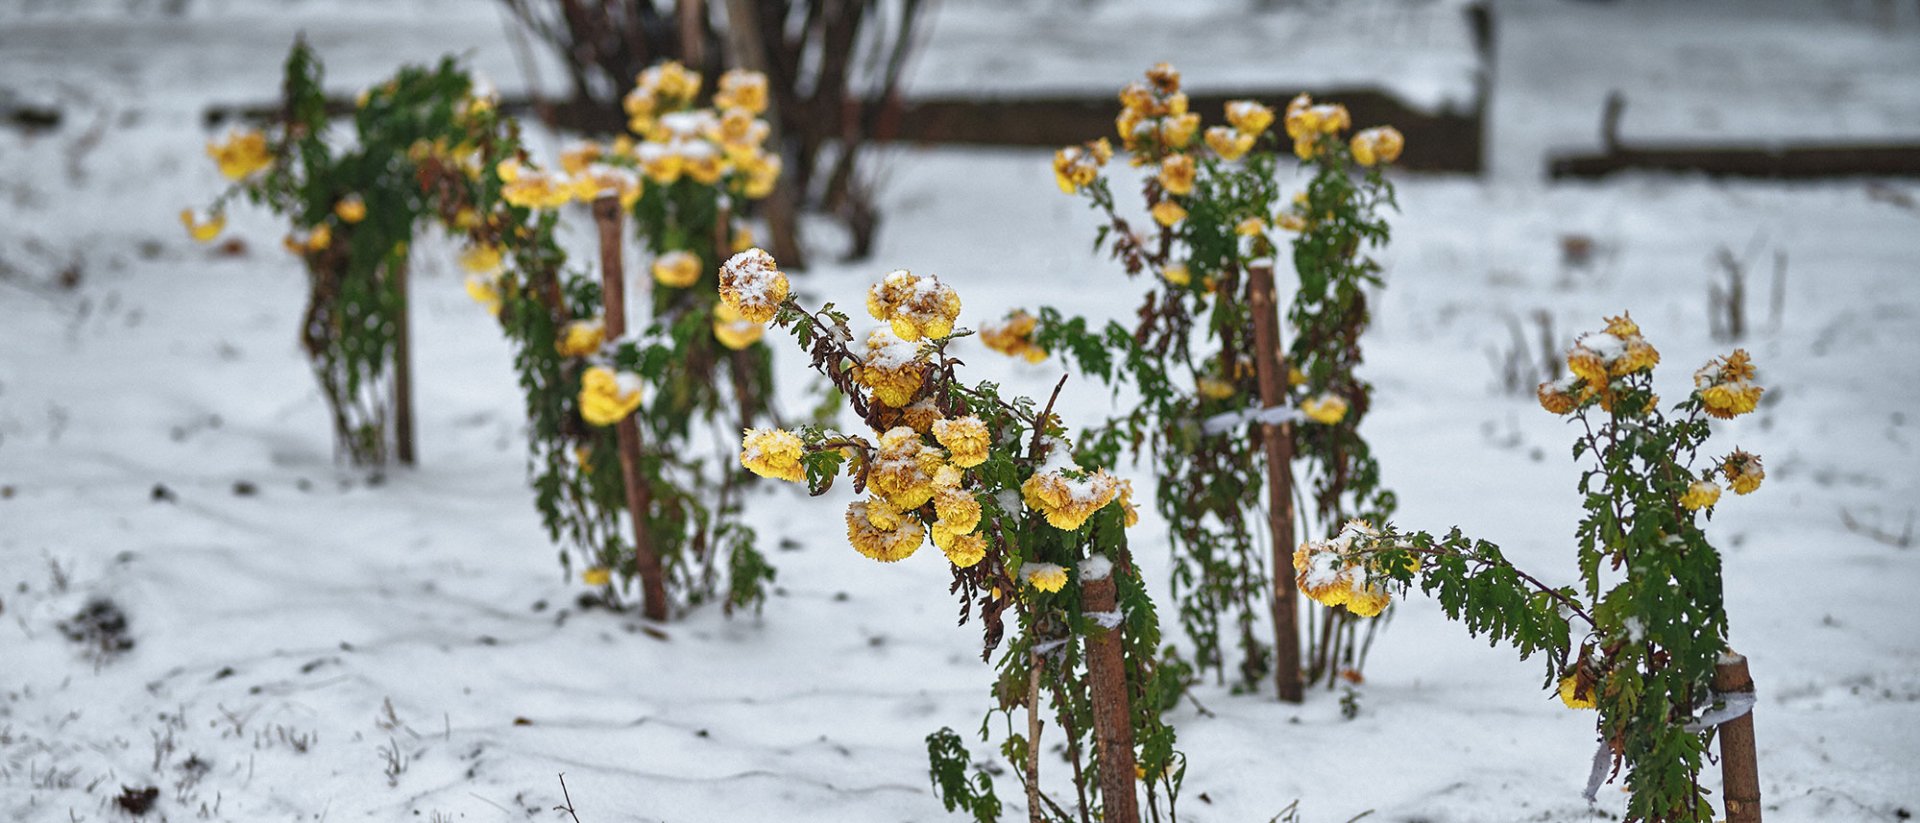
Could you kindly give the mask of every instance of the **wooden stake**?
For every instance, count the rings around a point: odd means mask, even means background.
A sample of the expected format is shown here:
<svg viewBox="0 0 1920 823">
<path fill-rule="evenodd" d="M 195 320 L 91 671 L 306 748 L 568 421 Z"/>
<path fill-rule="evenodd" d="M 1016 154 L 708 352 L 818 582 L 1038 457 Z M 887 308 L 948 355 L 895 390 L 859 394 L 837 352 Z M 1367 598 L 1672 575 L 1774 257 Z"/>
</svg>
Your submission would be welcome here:
<svg viewBox="0 0 1920 823">
<path fill-rule="evenodd" d="M 1293 545 L 1295 538 L 1291 467 L 1292 456 L 1291 423 L 1263 423 L 1262 437 L 1267 465 L 1269 525 L 1272 538 L 1272 619 L 1275 631 L 1276 691 L 1281 702 L 1302 703 L 1303 699 L 1297 596 L 1291 572 Z M 1271 266 L 1255 266 L 1248 269 L 1251 308 L 1254 322 L 1254 358 L 1262 407 L 1271 408 L 1285 405 L 1288 368 L 1281 342 L 1273 273 Z"/>
<path fill-rule="evenodd" d="M 1752 711 L 1721 724 L 1718 728 L 1726 819 L 1727 823 L 1758 823 L 1762 820 Z M 1716 668 L 1713 684 L 1714 691 L 1724 694 L 1753 693 L 1754 687 L 1746 658 L 1729 650 L 1723 656 Z"/>
<path fill-rule="evenodd" d="M 1135 785 L 1137 779 L 1130 705 L 1121 632 L 1118 627 L 1108 629 L 1095 626 L 1087 640 L 1087 656 L 1093 708 L 1094 744 L 1098 759 L 1098 777 L 1101 791 L 1104 823 L 1136 823 L 1140 819 Z M 1117 608 L 1116 585 L 1111 573 L 1099 579 L 1082 583 L 1084 610 L 1090 614 L 1115 612 Z"/>
<path fill-rule="evenodd" d="M 677 0 L 676 11 L 681 54 L 681 61 L 695 73 L 702 73 L 704 68 L 704 42 L 706 9 L 704 0 Z"/>
<path fill-rule="evenodd" d="M 651 490 L 641 470 L 642 440 L 636 418 L 631 414 L 616 423 L 616 437 L 626 499 L 632 525 L 637 570 L 642 582 L 644 615 L 649 619 L 662 622 L 668 618 L 668 602 L 661 560 L 653 545 L 647 523 L 651 510 Z M 600 196 L 592 205 L 599 233 L 605 335 L 610 341 L 626 334 L 624 280 L 621 246 L 622 209 L 616 196 Z"/>
<path fill-rule="evenodd" d="M 397 459 L 403 465 L 416 465 L 411 372 L 410 328 L 410 307 L 407 260 L 402 259 L 390 265 L 390 274 L 399 305 L 395 321 L 394 352 L 393 416 Z"/>
</svg>

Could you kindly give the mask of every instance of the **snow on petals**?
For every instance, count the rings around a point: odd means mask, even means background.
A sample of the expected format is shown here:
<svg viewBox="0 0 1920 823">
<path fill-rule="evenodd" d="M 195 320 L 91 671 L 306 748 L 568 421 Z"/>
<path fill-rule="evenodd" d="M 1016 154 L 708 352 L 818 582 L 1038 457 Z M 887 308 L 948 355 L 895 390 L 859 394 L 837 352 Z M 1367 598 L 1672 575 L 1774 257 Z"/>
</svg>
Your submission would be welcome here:
<svg viewBox="0 0 1920 823">
<path fill-rule="evenodd" d="M 720 270 L 719 289 L 722 300 L 751 322 L 764 323 L 772 320 L 779 307 L 788 297 L 789 283 L 771 255 L 759 248 L 752 248 L 731 257 Z"/>
</svg>

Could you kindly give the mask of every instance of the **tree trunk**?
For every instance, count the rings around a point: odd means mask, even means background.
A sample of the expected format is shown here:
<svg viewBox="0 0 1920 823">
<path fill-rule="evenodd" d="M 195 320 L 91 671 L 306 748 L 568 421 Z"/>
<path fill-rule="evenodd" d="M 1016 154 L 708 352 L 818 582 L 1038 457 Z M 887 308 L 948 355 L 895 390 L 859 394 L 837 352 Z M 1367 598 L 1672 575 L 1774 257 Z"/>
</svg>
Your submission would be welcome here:
<svg viewBox="0 0 1920 823">
<path fill-rule="evenodd" d="M 1722 724 L 1718 728 L 1726 819 L 1727 823 L 1761 823 L 1761 811 L 1752 711 Z M 1746 658 L 1728 650 L 1717 667 L 1713 683 L 1714 690 L 1723 694 L 1751 693 L 1755 690 Z"/>
<path fill-rule="evenodd" d="M 1262 437 L 1267 465 L 1269 525 L 1272 538 L 1272 618 L 1275 632 L 1276 692 L 1282 702 L 1300 703 L 1303 699 L 1297 596 L 1291 573 L 1294 536 L 1294 517 L 1291 468 L 1292 454 L 1291 423 L 1263 423 Z M 1281 343 L 1273 273 L 1270 265 L 1249 268 L 1249 291 L 1254 323 L 1254 357 L 1262 406 L 1269 409 L 1286 405 L 1287 361 Z"/>
<path fill-rule="evenodd" d="M 664 622 L 668 617 L 668 602 L 661 560 L 653 546 L 648 525 L 651 509 L 651 491 L 641 467 L 642 440 L 635 415 L 631 414 L 616 423 L 616 436 L 626 500 L 632 525 L 637 571 L 642 580 L 643 612 L 648 619 Z M 593 212 L 599 230 L 605 335 L 610 341 L 626 334 L 624 280 L 621 246 L 622 211 L 616 196 L 602 196 L 593 203 Z"/>
<path fill-rule="evenodd" d="M 1095 626 L 1086 642 L 1088 667 L 1092 694 L 1094 731 L 1104 823 L 1136 823 L 1140 819 L 1135 784 L 1137 779 L 1130 705 L 1121 629 L 1117 626 L 1111 629 Z M 1117 607 L 1115 582 L 1111 574 L 1082 584 L 1084 609 L 1088 614 L 1116 612 Z"/>
<path fill-rule="evenodd" d="M 781 174 L 770 196 L 762 201 L 763 213 L 768 223 L 770 251 L 787 268 L 805 269 L 805 260 L 799 240 L 797 211 L 801 193 L 795 189 L 796 174 Z M 763 28 L 753 0 L 726 0 L 728 38 L 735 66 L 769 75 L 769 58 L 761 33 Z M 769 109 L 765 118 L 770 127 L 767 143 L 783 154 L 781 95 L 769 94 Z"/>
</svg>

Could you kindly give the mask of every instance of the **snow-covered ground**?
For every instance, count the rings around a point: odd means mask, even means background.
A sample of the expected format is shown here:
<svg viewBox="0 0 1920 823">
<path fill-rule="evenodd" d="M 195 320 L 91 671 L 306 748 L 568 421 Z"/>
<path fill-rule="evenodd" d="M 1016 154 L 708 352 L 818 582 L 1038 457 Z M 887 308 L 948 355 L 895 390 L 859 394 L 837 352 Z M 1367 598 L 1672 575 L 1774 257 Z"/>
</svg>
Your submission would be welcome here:
<svg viewBox="0 0 1920 823">
<path fill-rule="evenodd" d="M 39 29 L 0 25 L 0 86 L 62 100 L 73 118 L 59 132 L 0 131 L 0 819 L 112 820 L 120 787 L 156 786 L 169 820 L 562 820 L 560 772 L 582 821 L 947 820 L 927 783 L 923 736 L 941 726 L 975 729 L 987 704 L 977 629 L 957 626 L 936 552 L 882 567 L 844 545 L 837 500 L 766 488 L 749 513 L 780 569 L 779 591 L 761 615 L 729 618 L 705 609 L 664 627 L 581 607 L 560 577 L 524 483 L 519 398 L 493 321 L 463 295 L 443 247 L 429 241 L 418 252 L 415 312 L 422 467 L 372 480 L 333 463 L 324 412 L 293 335 L 304 286 L 267 214 L 236 213 L 244 256 L 221 256 L 189 243 L 175 220 L 179 207 L 204 202 L 217 186 L 202 152 L 198 108 L 271 88 L 274 75 L 201 77 L 196 66 L 235 65 L 210 32 L 222 24 L 196 8 L 179 35 L 132 49 L 73 34 L 34 47 Z M 1661 350 L 1672 395 L 1686 373 L 1723 351 L 1708 333 L 1706 290 L 1722 245 L 1753 260 L 1747 341 L 1770 388 L 1767 405 L 1724 429 L 1719 445 L 1740 445 L 1767 458 L 1768 484 L 1757 495 L 1724 503 L 1714 523 L 1726 559 L 1733 641 L 1752 661 L 1762 700 L 1756 714 L 1767 818 L 1774 821 L 1893 820 L 1920 808 L 1920 553 L 1894 543 L 1920 504 L 1913 407 L 1920 404 L 1920 185 L 1869 180 L 1793 185 L 1630 177 L 1602 184 L 1542 186 L 1528 172 L 1482 180 L 1411 177 L 1403 185 L 1366 373 L 1379 387 L 1368 432 L 1402 501 L 1401 523 L 1435 528 L 1459 523 L 1548 577 L 1567 581 L 1577 507 L 1569 431 L 1529 399 L 1501 391 L 1494 358 L 1514 346 L 1509 321 L 1547 310 L 1561 339 L 1629 309 Z M 1624 801 L 1612 789 L 1592 809 L 1578 796 L 1592 747 L 1591 720 L 1539 691 L 1539 670 L 1445 622 L 1431 601 L 1407 600 L 1375 646 L 1359 718 L 1345 720 L 1334 694 L 1314 694 L 1303 707 L 1203 686 L 1174 717 L 1191 764 L 1181 816 L 1195 821 L 1264 821 L 1298 798 L 1306 820 L 1472 821 L 1617 818 Z M 809 298 L 852 302 L 870 279 L 895 266 L 933 272 L 956 286 L 970 322 L 1048 303 L 1122 316 L 1133 294 L 1108 262 L 1089 256 L 1093 220 L 1081 201 L 1059 195 L 1038 152 L 902 151 L 888 158 L 886 223 L 871 263 L 823 267 L 798 281 Z M 1604 19 L 1609 5 L 1523 6 L 1503 31 L 1495 139 L 1537 171 L 1539 152 L 1598 104 L 1578 94 L 1556 104 L 1547 22 Z M 330 61 L 333 77 L 376 79 L 396 54 L 424 59 L 453 43 L 404 25 L 345 47 L 364 50 L 366 62 Z M 132 649 L 105 656 L 68 640 L 60 627 L 95 596 L 125 610 Z M 1839 67 L 1861 37 L 1920 39 L 1920 23 L 1884 30 L 1843 4 L 1804 25 L 1851 32 L 1822 52 Z M 1043 392 L 1058 366 L 1017 364 L 976 350 L 973 373 Z M 498 27 L 492 4 L 390 3 L 396 19 L 461 13 Z M 1149 515 L 1133 542 L 1149 574 L 1164 580 L 1163 527 Z M 1891 83 L 1878 104 L 1890 123 L 1915 122 L 1914 82 Z M 327 6 L 287 3 L 287 31 L 322 29 Z M 1086 419 L 1111 401 L 1083 380 L 1064 402 Z M 1769 309 L 1776 251 L 1788 261 L 1776 324 Z M 1590 238 L 1589 264 L 1563 262 L 1563 236 Z M 1735 52 L 1741 72 L 1772 72 L 1767 51 Z M 475 54 L 509 88 L 511 57 Z M 801 409 L 806 381 L 790 379 L 782 399 Z"/>
</svg>

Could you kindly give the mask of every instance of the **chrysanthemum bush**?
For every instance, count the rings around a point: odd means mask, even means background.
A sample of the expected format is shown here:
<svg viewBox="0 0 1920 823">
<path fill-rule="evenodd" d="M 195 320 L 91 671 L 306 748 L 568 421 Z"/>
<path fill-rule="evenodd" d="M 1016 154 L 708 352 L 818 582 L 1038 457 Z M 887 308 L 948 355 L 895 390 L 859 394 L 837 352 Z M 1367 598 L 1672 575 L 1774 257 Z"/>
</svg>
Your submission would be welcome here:
<svg viewBox="0 0 1920 823">
<path fill-rule="evenodd" d="M 1249 688 L 1275 666 L 1274 649 L 1260 638 L 1260 614 L 1271 609 L 1282 638 L 1278 674 L 1282 696 L 1297 698 L 1300 678 L 1292 599 L 1282 588 L 1269 605 L 1269 582 L 1250 516 L 1261 507 L 1261 453 L 1272 437 L 1286 440 L 1278 461 L 1303 460 L 1312 486 L 1312 517 L 1330 531 L 1350 516 L 1385 518 L 1394 505 L 1359 425 L 1369 409 L 1372 387 L 1355 374 L 1369 317 L 1365 287 L 1381 285 L 1380 268 L 1364 251 L 1387 242 L 1388 227 L 1380 212 L 1394 202 L 1383 168 L 1398 158 L 1404 140 L 1389 126 L 1344 137 L 1352 122 L 1344 108 L 1297 97 L 1280 113 L 1251 99 L 1228 103 L 1223 124 L 1208 127 L 1189 107 L 1178 72 L 1162 63 L 1121 91 L 1117 130 L 1130 164 L 1151 170 L 1141 190 L 1149 219 L 1143 232 L 1122 212 L 1105 169 L 1115 152 L 1106 138 L 1056 152 L 1053 171 L 1061 191 L 1085 196 L 1105 218 L 1096 240 L 1133 274 L 1154 278 L 1131 327 L 1114 321 L 1101 328 L 1052 308 L 1016 313 L 981 331 L 986 345 L 1033 361 L 1061 351 L 1083 371 L 1138 391 L 1139 406 L 1087 434 L 1087 446 L 1111 459 L 1122 449 L 1150 454 L 1159 479 L 1156 508 L 1168 521 L 1180 615 L 1200 667 L 1226 677 L 1226 645 L 1240 647 L 1237 680 Z M 1292 341 L 1284 354 L 1262 347 L 1256 327 L 1274 318 L 1272 271 L 1289 239 L 1298 285 L 1285 315 Z M 1359 666 L 1350 628 L 1330 614 L 1316 636 L 1310 678 L 1333 678 L 1336 668 Z M 1259 371 L 1263 361 L 1288 378 L 1277 383 L 1282 396 L 1262 398 Z M 1289 465 L 1282 467 L 1278 522 L 1292 528 Z M 1307 186 L 1291 197 L 1284 194 L 1283 165 L 1295 160 Z"/>
<path fill-rule="evenodd" d="M 843 513 L 848 540 L 857 553 L 882 563 L 904 560 L 931 542 L 948 561 L 962 621 L 978 618 L 984 630 L 983 660 L 1000 651 L 994 708 L 981 723 L 980 737 L 990 741 L 999 728 L 999 750 L 1026 791 L 1027 804 L 1040 819 L 1083 820 L 1092 812 L 1110 821 L 1137 820 L 1140 793 L 1151 810 L 1172 804 L 1186 767 L 1160 714 L 1180 692 L 1179 675 L 1156 665 L 1154 653 L 1160 639 L 1155 610 L 1128 552 L 1125 529 L 1136 521 L 1128 484 L 1099 467 L 1097 456 L 1072 449 L 1053 410 L 1056 394 L 1042 407 L 1029 398 L 1004 396 L 995 384 L 960 381 L 948 345 L 968 332 L 955 327 L 962 306 L 957 292 L 933 275 L 895 270 L 869 289 L 865 307 L 885 325 L 858 336 L 832 304 L 808 311 L 792 299 L 786 279 L 768 254 L 753 248 L 730 259 L 720 273 L 719 296 L 745 317 L 787 328 L 869 431 L 749 429 L 742 438 L 740 462 L 760 475 L 806 484 L 821 495 L 844 475 L 861 496 Z M 983 821 L 997 819 L 1002 809 L 991 770 L 973 767 L 963 736 L 944 728 L 928 738 L 934 782 L 945 804 Z M 1071 766 L 1070 796 L 1043 790 L 1039 774 L 1040 751 L 1061 748 Z M 1042 714 L 1051 714 L 1053 729 L 1042 732 Z"/>
<path fill-rule="evenodd" d="M 717 300 L 712 274 L 722 257 L 752 239 L 738 205 L 767 195 L 779 173 L 779 160 L 764 150 L 765 77 L 749 72 L 727 72 L 707 109 L 695 106 L 701 78 L 673 62 L 643 71 L 627 100 L 634 136 L 577 144 L 560 154 L 557 168 L 543 168 L 518 147 L 483 158 L 485 189 L 468 255 L 470 292 L 497 312 L 514 342 L 533 421 L 535 484 L 548 527 L 576 550 L 562 553 L 563 564 L 582 554 L 584 580 L 616 594 L 638 578 L 647 615 L 668 616 L 669 601 L 694 606 L 723 592 L 727 608 L 761 603 L 773 571 L 739 518 L 739 484 L 750 479 L 723 446 L 703 456 L 695 441 L 704 433 L 752 425 L 771 414 L 772 381 L 762 337 L 765 320 L 747 318 Z M 592 275 L 570 271 L 552 237 L 555 226 L 574 203 L 584 204 L 600 234 L 601 268 Z M 628 323 L 621 235 L 629 218 L 646 255 L 651 284 L 646 317 Z M 622 513 L 636 521 L 629 537 L 620 526 Z"/>
<path fill-rule="evenodd" d="M 305 265 L 311 287 L 299 334 L 330 410 L 338 448 L 356 465 L 378 465 L 395 452 L 403 462 L 412 462 L 409 398 L 405 397 L 406 272 L 414 240 L 438 217 L 435 192 L 425 184 L 417 144 L 448 144 L 462 140 L 490 110 L 487 98 L 471 96 L 472 80 L 451 58 L 432 68 L 407 67 L 363 95 L 347 130 L 333 128 L 326 109 L 320 60 L 304 42 L 296 42 L 286 62 L 283 113 L 268 129 L 237 128 L 208 146 L 208 153 L 232 185 L 207 209 L 183 211 L 181 219 L 194 239 L 210 243 L 224 230 L 228 205 L 242 199 L 266 207 L 287 220 L 292 228 L 282 244 Z"/>
<path fill-rule="evenodd" d="M 1723 698 L 1709 688 L 1728 645 L 1721 559 L 1704 530 L 1727 488 L 1740 496 L 1757 490 L 1765 477 L 1760 458 L 1737 448 L 1721 457 L 1705 457 L 1712 421 L 1752 412 L 1763 393 L 1746 352 L 1739 349 L 1696 370 L 1688 397 L 1662 410 L 1653 379 L 1660 356 L 1631 319 L 1623 315 L 1577 340 L 1568 355 L 1569 377 L 1539 387 L 1540 405 L 1579 427 L 1572 455 L 1584 464 L 1578 487 L 1586 513 L 1573 534 L 1578 586 L 1554 587 L 1512 565 L 1495 545 L 1454 531 L 1441 535 L 1353 521 L 1330 539 L 1306 542 L 1294 555 L 1296 582 L 1305 595 L 1327 605 L 1371 614 L 1416 582 L 1471 633 L 1510 643 L 1525 657 L 1544 652 L 1548 685 L 1572 708 L 1596 709 L 1604 759 L 1596 758 L 1596 778 L 1624 769 L 1630 820 L 1689 821 L 1714 819 L 1700 773 L 1714 730 L 1697 719 Z"/>
</svg>

